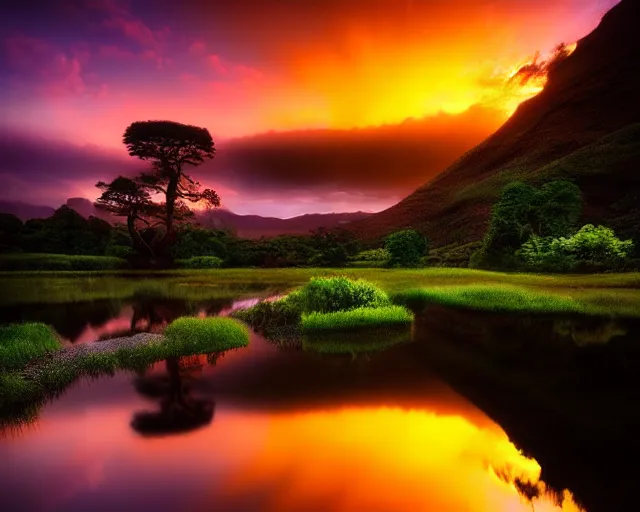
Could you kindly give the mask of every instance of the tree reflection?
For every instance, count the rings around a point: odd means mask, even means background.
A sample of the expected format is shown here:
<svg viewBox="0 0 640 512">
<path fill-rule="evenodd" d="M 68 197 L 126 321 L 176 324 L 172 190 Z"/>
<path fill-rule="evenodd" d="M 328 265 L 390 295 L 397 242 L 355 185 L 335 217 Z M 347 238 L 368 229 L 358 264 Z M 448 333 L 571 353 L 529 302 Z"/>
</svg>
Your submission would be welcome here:
<svg viewBox="0 0 640 512">
<path fill-rule="evenodd" d="M 153 411 L 141 411 L 134 414 L 131 425 L 134 430 L 144 436 L 161 436 L 181 433 L 191 431 L 208 425 L 213 419 L 215 407 L 215 403 L 210 397 L 196 397 L 191 395 L 191 382 L 196 372 L 201 371 L 203 364 L 199 358 L 181 358 L 173 357 L 166 360 L 166 374 L 151 374 L 138 376 L 134 383 L 137 392 L 147 397 L 159 400 L 159 410 Z M 215 364 L 216 356 L 207 356 L 207 362 Z"/>
<path fill-rule="evenodd" d="M 213 316 L 217 314 L 223 309 L 229 306 L 234 302 L 230 299 L 216 299 L 207 301 L 203 303 L 197 303 L 185 300 L 161 298 L 139 294 L 134 299 L 132 306 L 133 312 L 129 329 L 133 332 L 162 332 L 166 326 L 174 320 L 182 316 L 200 314 L 206 316 Z"/>
</svg>

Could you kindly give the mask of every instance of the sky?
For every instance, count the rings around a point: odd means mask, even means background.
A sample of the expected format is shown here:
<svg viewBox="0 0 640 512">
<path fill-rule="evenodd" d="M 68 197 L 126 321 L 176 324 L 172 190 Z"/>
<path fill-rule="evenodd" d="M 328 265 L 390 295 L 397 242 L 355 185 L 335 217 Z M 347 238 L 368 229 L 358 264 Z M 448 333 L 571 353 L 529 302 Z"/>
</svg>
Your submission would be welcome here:
<svg viewBox="0 0 640 512">
<path fill-rule="evenodd" d="M 0 24 L 0 153 L 1 199 L 59 206 L 69 197 L 97 198 L 95 182 L 142 170 L 145 164 L 127 155 L 121 136 L 132 121 L 166 119 L 208 128 L 216 143 L 217 157 L 192 172 L 205 185 L 218 190 L 224 206 L 236 212 L 288 217 L 310 212 L 377 211 L 393 205 L 492 133 L 512 114 L 519 103 L 540 91 L 543 81 L 514 84 L 509 78 L 539 52 L 544 59 L 559 42 L 572 43 L 589 33 L 616 0 L 240 0 L 227 1 L 173 0 L 23 0 L 4 6 Z"/>
</svg>

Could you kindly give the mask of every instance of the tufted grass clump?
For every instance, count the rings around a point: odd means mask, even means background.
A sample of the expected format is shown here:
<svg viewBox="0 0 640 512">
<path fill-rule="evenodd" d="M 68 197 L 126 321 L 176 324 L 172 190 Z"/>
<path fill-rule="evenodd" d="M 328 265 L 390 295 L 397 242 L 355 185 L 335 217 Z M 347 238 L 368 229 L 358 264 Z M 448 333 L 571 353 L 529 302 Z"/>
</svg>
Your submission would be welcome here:
<svg viewBox="0 0 640 512">
<path fill-rule="evenodd" d="M 391 305 L 386 293 L 370 282 L 361 279 L 353 280 L 346 277 L 313 277 L 300 291 L 304 313 L 325 313 L 350 310 L 360 308 L 376 308 Z"/>
<path fill-rule="evenodd" d="M 369 328 L 409 326 L 413 320 L 413 314 L 405 308 L 400 306 L 386 306 L 375 308 L 359 308 L 346 311 L 340 311 L 328 313 L 321 313 L 315 312 L 308 314 L 303 314 L 301 327 L 303 333 L 308 333 L 322 331 L 349 331 Z"/>
<path fill-rule="evenodd" d="M 173 351 L 182 355 L 212 352 L 219 352 L 249 345 L 249 333 L 246 327 L 235 319 L 220 317 L 205 318 L 181 317 L 171 323 L 164 332 L 165 339 L 164 343 Z"/>
<path fill-rule="evenodd" d="M 42 323 L 27 323 L 23 324 L 14 324 L 0 327 L 0 371 L 10 371 L 20 369 L 32 360 L 41 357 L 50 352 L 61 348 L 61 344 L 52 329 L 48 326 Z"/>
</svg>

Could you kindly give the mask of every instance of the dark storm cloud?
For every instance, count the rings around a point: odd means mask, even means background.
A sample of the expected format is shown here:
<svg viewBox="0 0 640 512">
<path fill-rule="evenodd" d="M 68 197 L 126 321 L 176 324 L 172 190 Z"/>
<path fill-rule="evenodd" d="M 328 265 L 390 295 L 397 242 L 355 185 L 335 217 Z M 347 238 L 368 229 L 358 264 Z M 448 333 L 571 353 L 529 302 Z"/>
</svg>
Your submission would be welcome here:
<svg viewBox="0 0 640 512">
<path fill-rule="evenodd" d="M 0 189 L 0 198 L 5 199 L 27 198 L 36 199 L 46 204 L 57 205 L 81 190 L 89 190 L 96 181 L 113 177 L 119 174 L 132 175 L 145 165 L 128 158 L 126 155 L 89 145 L 81 146 L 65 142 L 51 140 L 6 129 L 0 128 L 0 175 L 3 179 L 3 185 Z M 73 185 L 79 188 L 69 188 Z"/>
<path fill-rule="evenodd" d="M 212 168 L 212 174 L 229 186 L 258 193 L 294 190 L 329 190 L 358 191 L 381 196 L 400 193 L 408 193 L 445 168 L 462 154 L 480 142 L 500 125 L 503 118 L 501 114 L 477 107 L 459 115 L 439 115 L 396 125 L 349 130 L 315 130 L 274 133 L 236 139 L 220 145 L 217 157 L 197 174 L 204 175 L 205 168 Z"/>
</svg>

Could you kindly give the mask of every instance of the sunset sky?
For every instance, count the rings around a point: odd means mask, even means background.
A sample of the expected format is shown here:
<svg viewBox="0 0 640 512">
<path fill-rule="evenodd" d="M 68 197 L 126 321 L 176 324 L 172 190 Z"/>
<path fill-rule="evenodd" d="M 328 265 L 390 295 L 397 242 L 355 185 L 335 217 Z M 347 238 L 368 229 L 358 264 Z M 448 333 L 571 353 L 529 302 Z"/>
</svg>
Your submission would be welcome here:
<svg viewBox="0 0 640 512">
<path fill-rule="evenodd" d="M 180 0 L 22 0 L 4 8 L 0 22 L 0 172 L 3 182 L 0 199 L 58 206 L 71 196 L 97 198 L 96 181 L 135 172 L 142 164 L 127 156 L 121 137 L 127 125 L 136 120 L 167 119 L 209 128 L 218 148 L 218 157 L 194 173 L 203 183 L 219 191 L 224 205 L 236 212 L 288 217 L 307 212 L 378 210 L 392 205 L 494 131 L 523 100 L 540 90 L 541 82 L 515 86 L 508 78 L 540 50 L 543 58 L 560 42 L 572 43 L 590 32 L 616 0 L 244 0 L 224 1 Z M 406 157 L 415 150 L 421 153 L 414 159 Z"/>
</svg>

